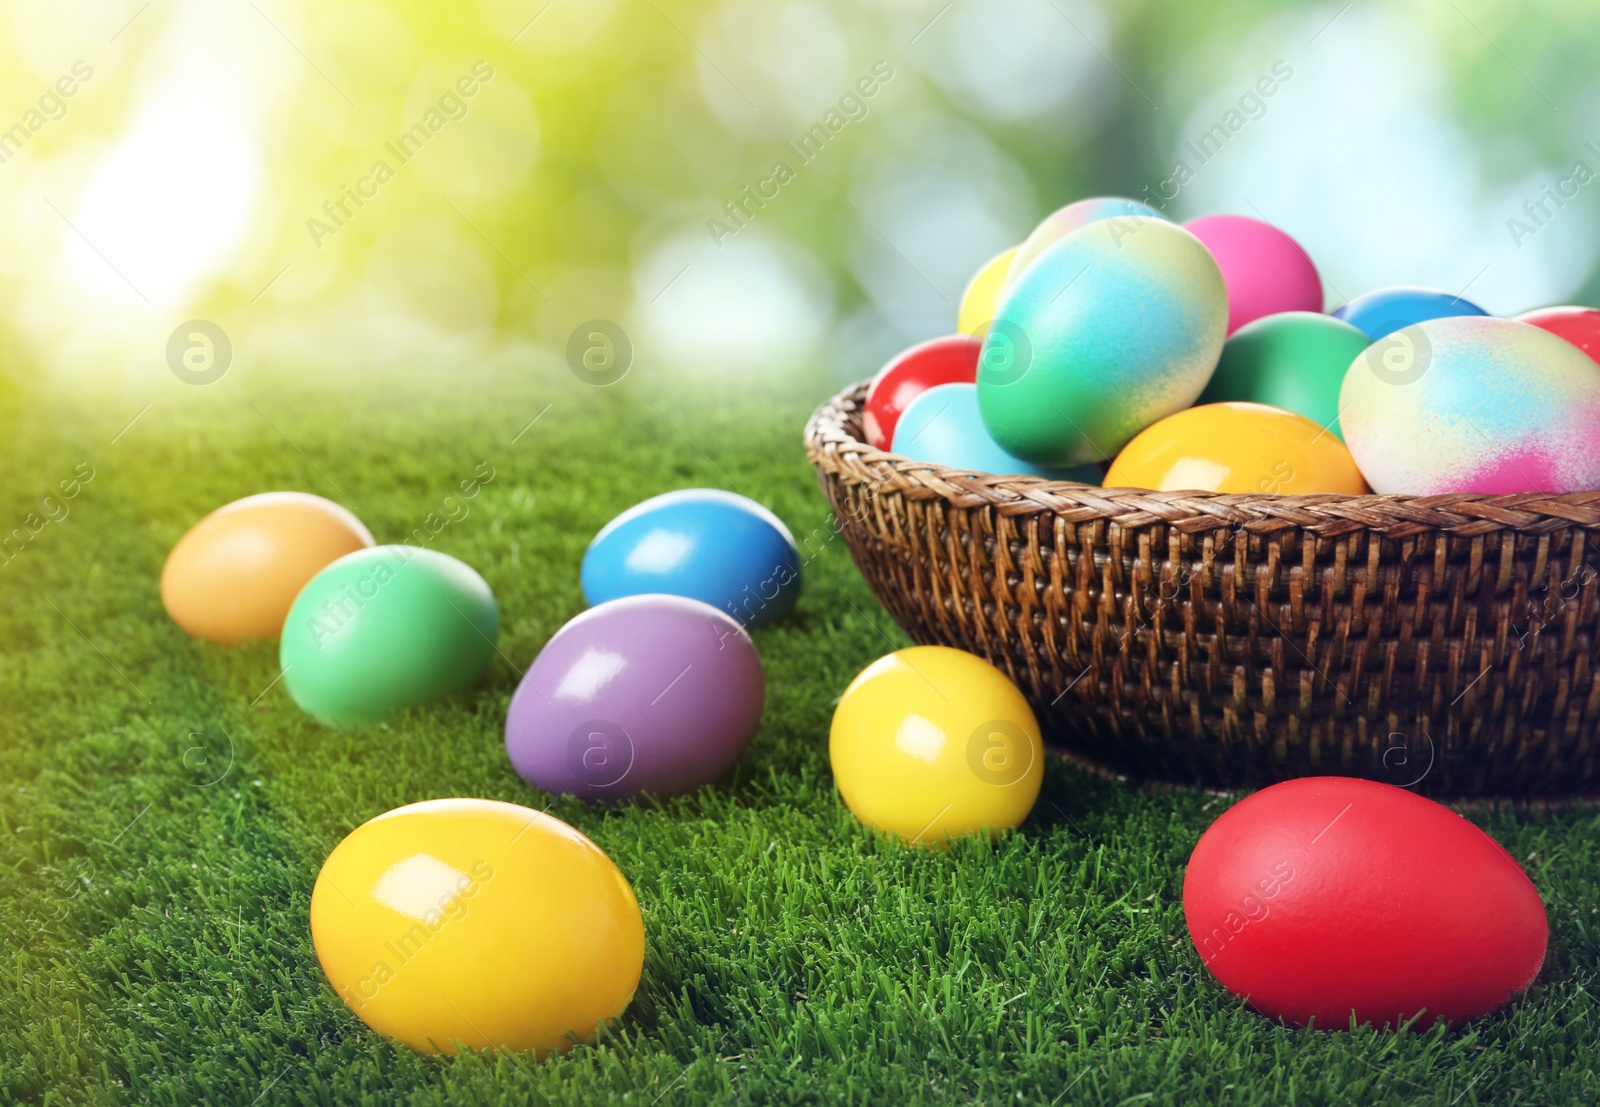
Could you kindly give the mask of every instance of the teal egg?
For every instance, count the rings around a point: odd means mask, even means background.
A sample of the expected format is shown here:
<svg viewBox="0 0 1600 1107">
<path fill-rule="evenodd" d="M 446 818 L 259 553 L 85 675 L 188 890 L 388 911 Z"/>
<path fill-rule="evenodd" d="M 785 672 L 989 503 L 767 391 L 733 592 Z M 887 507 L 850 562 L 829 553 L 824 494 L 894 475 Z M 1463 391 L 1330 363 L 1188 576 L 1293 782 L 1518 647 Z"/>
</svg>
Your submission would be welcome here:
<svg viewBox="0 0 1600 1107">
<path fill-rule="evenodd" d="M 911 459 L 997 475 L 1024 475 L 1089 484 L 1100 483 L 1099 467 L 1087 465 L 1065 468 L 1048 468 L 1031 463 L 1004 452 L 987 433 L 978 410 L 974 384 L 950 383 L 927 389 L 909 404 L 897 422 L 892 450 Z"/>
<path fill-rule="evenodd" d="M 1209 251 L 1189 231 L 1161 219 L 1124 215 L 1092 223 L 1056 242 L 1023 273 L 1003 298 L 979 359 L 977 394 L 983 422 L 1002 450 L 1041 465 L 1059 467 L 1112 457 L 1143 428 L 1196 402 L 1215 368 L 1227 332 L 1228 306 L 1222 273 Z"/>
<path fill-rule="evenodd" d="M 499 624 L 497 606 L 489 586 L 475 570 L 455 558 L 431 550 L 392 545 L 359 550 L 334 561 L 311 579 L 297 596 L 286 619 L 280 640 L 281 677 L 291 697 L 306 712 L 332 725 L 375 723 L 404 709 L 427 704 L 469 689 L 481 678 L 493 657 Z"/>
</svg>

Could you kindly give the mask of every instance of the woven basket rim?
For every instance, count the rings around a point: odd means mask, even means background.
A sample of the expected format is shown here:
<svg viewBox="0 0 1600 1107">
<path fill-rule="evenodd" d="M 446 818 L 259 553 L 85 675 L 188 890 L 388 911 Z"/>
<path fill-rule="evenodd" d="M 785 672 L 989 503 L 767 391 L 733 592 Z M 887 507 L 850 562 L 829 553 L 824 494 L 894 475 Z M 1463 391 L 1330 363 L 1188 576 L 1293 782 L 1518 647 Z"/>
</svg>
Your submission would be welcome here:
<svg viewBox="0 0 1600 1107">
<path fill-rule="evenodd" d="M 817 468 L 845 478 L 867 481 L 920 498 L 940 497 L 966 508 L 988 503 L 1007 515 L 1045 510 L 1070 518 L 1114 518 L 1128 525 L 1160 520 L 1183 531 L 1235 527 L 1263 533 L 1294 527 L 1329 536 L 1363 528 L 1396 538 L 1433 530 L 1470 536 L 1508 528 L 1539 534 L 1573 526 L 1600 531 L 1600 490 L 1556 494 L 1539 492 L 1498 495 L 1455 493 L 1426 496 L 1370 493 L 1297 495 L 1268 493 L 1164 492 L 1128 487 L 1106 487 L 1034 476 L 989 474 L 910 459 L 869 445 L 855 433 L 869 380 L 849 385 L 819 406 L 806 423 L 805 442 L 809 459 Z"/>
</svg>

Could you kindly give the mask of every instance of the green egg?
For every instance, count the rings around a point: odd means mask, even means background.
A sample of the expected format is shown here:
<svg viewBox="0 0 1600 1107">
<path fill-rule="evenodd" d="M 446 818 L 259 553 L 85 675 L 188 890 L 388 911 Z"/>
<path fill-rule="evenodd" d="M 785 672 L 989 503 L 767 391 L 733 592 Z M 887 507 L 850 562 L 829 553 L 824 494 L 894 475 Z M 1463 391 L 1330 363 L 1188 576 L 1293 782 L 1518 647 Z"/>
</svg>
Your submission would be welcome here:
<svg viewBox="0 0 1600 1107">
<path fill-rule="evenodd" d="M 1339 421 L 1339 394 L 1347 368 L 1372 342 L 1361 330 L 1325 314 L 1297 311 L 1268 315 L 1239 328 L 1224 344 L 1219 362 L 1198 403 L 1249 401 L 1279 407 L 1310 419 L 1344 440 Z"/>
<path fill-rule="evenodd" d="M 465 563 L 438 552 L 406 546 L 383 546 L 359 550 L 334 561 L 309 581 L 296 598 L 285 621 L 280 644 L 281 676 L 291 697 L 305 711 L 331 726 L 380 722 L 401 710 L 434 702 L 470 688 L 481 678 L 495 652 L 499 621 L 494 595 L 482 577 Z"/>
</svg>

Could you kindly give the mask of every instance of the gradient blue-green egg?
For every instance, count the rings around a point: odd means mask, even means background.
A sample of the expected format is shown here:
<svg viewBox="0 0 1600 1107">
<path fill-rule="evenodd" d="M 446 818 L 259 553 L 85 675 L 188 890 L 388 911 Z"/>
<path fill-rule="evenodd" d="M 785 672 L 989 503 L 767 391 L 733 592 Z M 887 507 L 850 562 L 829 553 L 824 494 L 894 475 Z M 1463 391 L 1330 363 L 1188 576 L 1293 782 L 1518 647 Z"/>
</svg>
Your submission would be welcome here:
<svg viewBox="0 0 1600 1107">
<path fill-rule="evenodd" d="M 1228 307 L 1221 271 L 1209 252 L 1189 231 L 1160 219 L 1128 215 L 1090 223 L 1054 244 L 1024 272 L 1003 298 L 979 359 L 977 391 L 983 423 L 1004 451 L 1044 466 L 1060 467 L 1112 457 L 1145 426 L 1194 404 L 1217 364 L 1226 334 Z"/>
</svg>

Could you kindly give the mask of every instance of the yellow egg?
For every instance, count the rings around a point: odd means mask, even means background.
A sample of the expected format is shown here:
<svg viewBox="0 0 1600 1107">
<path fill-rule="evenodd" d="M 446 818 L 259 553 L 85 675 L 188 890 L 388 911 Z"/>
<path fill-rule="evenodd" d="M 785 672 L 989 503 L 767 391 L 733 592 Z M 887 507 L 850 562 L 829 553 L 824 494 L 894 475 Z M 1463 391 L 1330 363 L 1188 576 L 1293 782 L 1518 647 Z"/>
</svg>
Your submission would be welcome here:
<svg viewBox="0 0 1600 1107">
<path fill-rule="evenodd" d="M 640 912 L 628 882 L 596 844 L 562 821 L 520 805 L 480 799 L 439 799 L 398 808 L 360 825 L 332 851 L 319 873 L 309 906 L 312 940 L 323 968 L 337 993 L 369 1027 L 421 1051 L 454 1053 L 458 1047 L 553 1051 L 593 1040 L 603 1024 L 621 1015 L 631 1000 L 643 969 L 644 933 Z"/>
<path fill-rule="evenodd" d="M 957 329 L 959 333 L 981 338 L 986 334 L 990 324 L 996 315 L 999 301 L 1004 290 L 1008 271 L 1021 246 L 1009 249 L 994 257 L 982 267 L 967 286 L 959 308 Z"/>
<path fill-rule="evenodd" d="M 923 646 L 901 650 L 876 660 L 856 677 L 842 695 L 831 722 L 830 758 L 837 786 L 848 808 L 865 823 L 913 845 L 940 846 L 950 837 L 1013 828 L 1025 819 L 1035 803 L 1042 783 L 1044 749 L 1037 721 L 1027 701 L 1004 673 L 979 657 L 949 647 Z"/>
<path fill-rule="evenodd" d="M 1157 421 L 1134 437 L 1112 462 L 1103 486 L 1144 488 L 1160 491 L 1196 490 L 1230 493 L 1308 494 L 1321 493 L 1360 494 L 1370 491 L 1346 446 L 1335 434 L 1303 416 L 1263 404 L 1226 401 L 1189 408 Z"/>
</svg>

